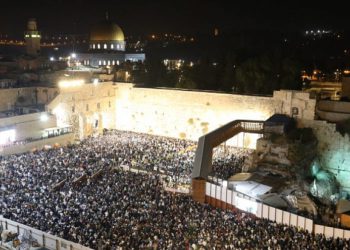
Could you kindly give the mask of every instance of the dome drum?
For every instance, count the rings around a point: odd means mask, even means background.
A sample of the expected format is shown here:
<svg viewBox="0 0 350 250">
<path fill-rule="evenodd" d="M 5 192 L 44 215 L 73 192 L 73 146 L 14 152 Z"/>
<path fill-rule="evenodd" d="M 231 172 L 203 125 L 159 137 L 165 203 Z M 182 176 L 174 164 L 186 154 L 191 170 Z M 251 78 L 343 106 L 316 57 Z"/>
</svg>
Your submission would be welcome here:
<svg viewBox="0 0 350 250">
<path fill-rule="evenodd" d="M 125 51 L 125 41 L 106 41 L 100 40 L 102 41 L 90 41 L 89 49 L 95 51 Z"/>
</svg>

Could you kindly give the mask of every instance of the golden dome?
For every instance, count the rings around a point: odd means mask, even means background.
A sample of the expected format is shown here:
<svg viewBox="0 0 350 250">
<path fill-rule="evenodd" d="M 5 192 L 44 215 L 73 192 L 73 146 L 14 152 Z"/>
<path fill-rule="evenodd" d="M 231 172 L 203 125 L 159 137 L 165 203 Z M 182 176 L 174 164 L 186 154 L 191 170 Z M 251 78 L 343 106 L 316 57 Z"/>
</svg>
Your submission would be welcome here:
<svg viewBox="0 0 350 250">
<path fill-rule="evenodd" d="M 92 28 L 90 35 L 90 41 L 124 41 L 124 34 L 121 28 L 116 24 L 112 22 L 108 21 L 103 21 Z"/>
</svg>

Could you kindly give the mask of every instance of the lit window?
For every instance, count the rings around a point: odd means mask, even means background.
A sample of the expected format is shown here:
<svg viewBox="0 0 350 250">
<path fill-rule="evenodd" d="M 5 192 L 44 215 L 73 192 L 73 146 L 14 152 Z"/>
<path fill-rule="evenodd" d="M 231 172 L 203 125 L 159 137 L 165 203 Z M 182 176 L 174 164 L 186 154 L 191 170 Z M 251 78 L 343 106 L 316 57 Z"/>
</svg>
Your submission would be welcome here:
<svg viewBox="0 0 350 250">
<path fill-rule="evenodd" d="M 100 59 L 98 62 L 99 66 L 102 65 L 102 61 Z"/>
<path fill-rule="evenodd" d="M 112 63 L 112 65 L 115 65 L 115 60 L 113 60 Z"/>
<path fill-rule="evenodd" d="M 111 63 L 109 59 L 107 63 L 109 65 L 111 65 Z"/>
<path fill-rule="evenodd" d="M 104 49 L 107 49 L 107 44 L 104 44 Z"/>
<path fill-rule="evenodd" d="M 119 65 L 120 64 L 118 59 L 117 61 L 117 65 Z"/>
<path fill-rule="evenodd" d="M 103 64 L 104 65 L 106 65 L 106 61 L 104 59 Z"/>
<path fill-rule="evenodd" d="M 94 49 L 96 48 L 94 43 L 92 46 L 93 50 Z"/>
<path fill-rule="evenodd" d="M 100 49 L 100 44 L 97 44 L 97 48 Z"/>
<path fill-rule="evenodd" d="M 111 49 L 114 49 L 114 45 L 112 43 L 111 45 Z"/>
<path fill-rule="evenodd" d="M 120 45 L 118 43 L 117 45 L 117 49 L 119 50 L 120 49 Z"/>
</svg>

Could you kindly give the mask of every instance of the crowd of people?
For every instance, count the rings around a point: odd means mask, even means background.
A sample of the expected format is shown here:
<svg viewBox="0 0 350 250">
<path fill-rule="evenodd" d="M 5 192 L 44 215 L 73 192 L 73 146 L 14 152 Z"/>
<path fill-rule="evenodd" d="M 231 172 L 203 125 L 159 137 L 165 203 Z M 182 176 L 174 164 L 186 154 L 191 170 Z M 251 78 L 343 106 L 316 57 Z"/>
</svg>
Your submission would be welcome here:
<svg viewBox="0 0 350 250">
<path fill-rule="evenodd" d="M 243 168 L 246 157 L 254 151 L 248 149 L 229 146 L 219 146 L 214 149 L 213 156 L 212 171 L 211 176 L 226 180 L 235 174 L 241 173 Z"/>
<path fill-rule="evenodd" d="M 349 241 L 338 239 L 328 239 L 320 235 L 313 235 L 297 228 L 278 224 L 238 211 L 226 211 L 197 203 L 188 196 L 165 191 L 163 182 L 168 182 L 169 178 L 186 182 L 189 178 L 194 158 L 195 144 L 189 141 L 118 131 L 109 131 L 105 135 L 89 138 L 76 145 L 4 157 L 0 161 L 1 214 L 6 218 L 22 223 L 94 249 L 218 249 L 349 249 L 350 245 Z M 123 166 L 127 166 L 145 171 L 126 171 Z"/>
</svg>

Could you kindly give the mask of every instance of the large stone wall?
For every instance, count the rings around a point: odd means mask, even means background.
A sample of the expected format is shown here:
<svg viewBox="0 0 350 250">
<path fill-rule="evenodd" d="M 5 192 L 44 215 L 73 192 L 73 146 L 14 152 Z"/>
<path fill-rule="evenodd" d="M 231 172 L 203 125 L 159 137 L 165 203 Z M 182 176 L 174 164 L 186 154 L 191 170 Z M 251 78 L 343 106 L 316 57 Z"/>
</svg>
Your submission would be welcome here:
<svg viewBox="0 0 350 250">
<path fill-rule="evenodd" d="M 286 108 L 291 105 L 296 106 L 300 109 L 299 118 L 306 119 L 313 119 L 314 100 L 309 99 L 308 94 L 292 91 L 278 91 L 274 93 L 274 97 L 250 96 L 228 94 L 200 91 L 190 91 L 186 90 L 139 88 L 132 84 L 107 82 L 97 84 L 85 84 L 81 86 L 68 88 L 61 88 L 60 93 L 47 107 L 49 111 L 57 115 L 58 123 L 73 125 L 79 133 L 80 139 L 94 132 L 92 128 L 94 121 L 99 120 L 99 131 L 103 128 L 112 128 L 172 137 L 196 140 L 202 135 L 223 125 L 233 120 L 241 119 L 254 120 L 264 120 L 276 113 L 290 114 L 291 110 Z M 240 134 L 230 142 L 234 145 L 254 145 L 258 135 L 244 135 Z"/>
<path fill-rule="evenodd" d="M 0 89 L 0 111 L 5 111 L 13 109 L 17 101 L 19 96 L 22 96 L 24 101 L 21 105 L 32 105 L 36 104 L 36 100 L 40 104 L 46 104 L 52 100 L 58 93 L 58 90 L 55 88 L 32 87 L 31 87 L 26 88 L 16 88 L 4 89 Z M 35 99 L 37 94 L 37 100 Z"/>
<path fill-rule="evenodd" d="M 207 92 L 164 89 L 134 88 L 132 84 L 126 84 L 118 83 L 116 90 L 116 128 L 123 130 L 129 130 L 159 135 L 197 140 L 200 136 L 229 122 L 237 119 L 260 120 L 264 120 L 268 118 L 273 114 L 278 113 L 291 114 L 292 107 L 297 107 L 299 111 L 297 117 L 305 119 L 314 119 L 315 100 L 311 100 L 308 93 L 293 91 L 276 91 L 273 97 L 249 96 Z"/>
<path fill-rule="evenodd" d="M 109 128 L 107 129 L 115 128 L 115 85 L 111 82 L 105 82 L 107 83 L 93 84 L 85 84 L 81 86 L 60 89 L 60 94 L 47 106 L 47 110 L 57 116 L 58 125 L 73 125 L 74 131 L 77 139 L 81 139 L 95 132 L 101 132 L 103 128 Z"/>
<path fill-rule="evenodd" d="M 342 135 L 336 131 L 336 125 L 325 121 L 310 120 L 308 121 L 304 120 L 299 122 L 300 127 L 311 127 L 313 130 L 318 140 L 318 154 L 320 158 L 320 163 L 322 168 L 329 171 L 333 173 L 344 191 L 350 192 L 350 140 L 348 134 Z"/>
<path fill-rule="evenodd" d="M 283 90 L 279 91 L 274 91 L 273 99 L 281 104 L 279 112 L 281 114 L 293 115 L 292 116 L 298 119 L 314 120 L 315 114 L 316 99 L 310 99 L 310 93 L 300 91 Z"/>
<path fill-rule="evenodd" d="M 130 130 L 140 132 L 187 139 L 197 140 L 200 136 L 229 122 L 237 119 L 264 120 L 277 111 L 275 102 L 269 97 L 246 96 L 216 93 L 161 89 L 133 88 L 131 84 L 117 84 L 116 97 L 116 128 L 123 130 Z"/>
</svg>

